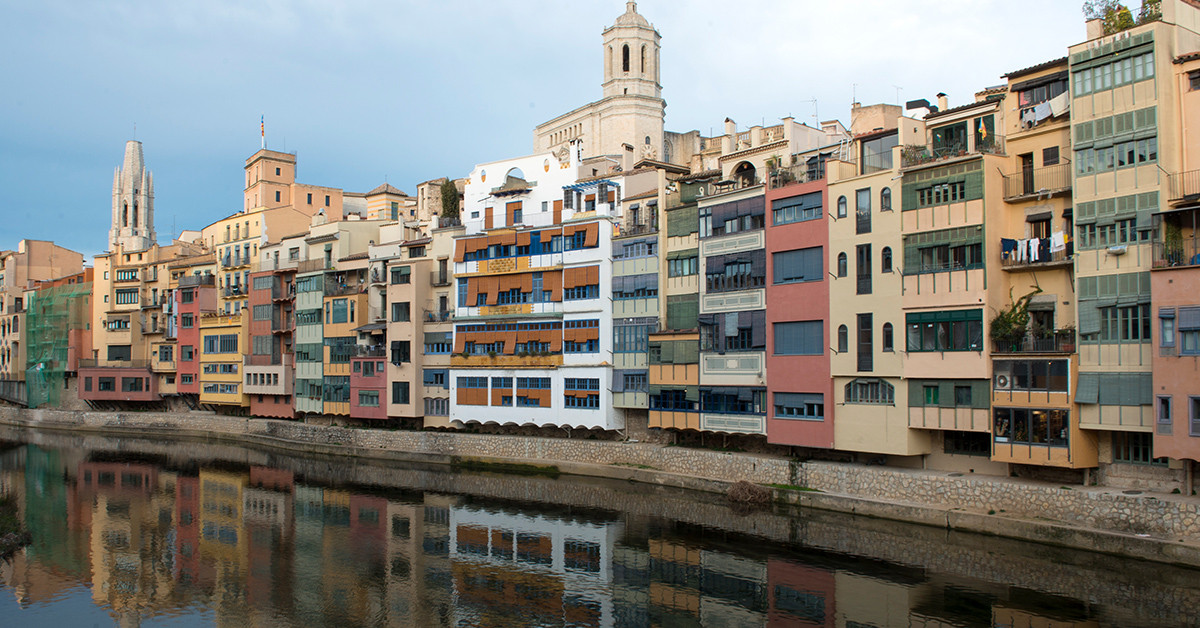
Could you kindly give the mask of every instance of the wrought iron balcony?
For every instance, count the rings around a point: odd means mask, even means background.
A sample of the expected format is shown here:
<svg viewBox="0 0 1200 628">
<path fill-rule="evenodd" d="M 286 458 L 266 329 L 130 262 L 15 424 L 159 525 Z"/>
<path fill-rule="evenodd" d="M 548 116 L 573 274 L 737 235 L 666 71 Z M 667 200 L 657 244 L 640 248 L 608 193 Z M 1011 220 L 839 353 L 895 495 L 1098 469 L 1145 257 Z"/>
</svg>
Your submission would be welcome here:
<svg viewBox="0 0 1200 628">
<path fill-rule="evenodd" d="M 1076 329 L 1059 329 L 1052 332 L 1038 334 L 1028 333 L 1022 338 L 1011 341 L 993 341 L 993 353 L 1000 354 L 1026 354 L 1045 353 L 1070 354 L 1076 352 Z"/>
<path fill-rule="evenodd" d="M 986 154 L 1001 155 L 1005 154 L 1005 137 L 998 135 L 991 135 L 987 138 L 976 142 L 972 145 L 962 142 L 932 146 L 920 145 L 906 145 L 901 148 L 901 168 L 907 168 L 954 158 L 978 154 Z"/>
<path fill-rule="evenodd" d="M 1184 172 L 1169 175 L 1169 195 L 1168 202 L 1173 205 L 1180 205 L 1185 203 L 1200 202 L 1200 169 Z"/>
<path fill-rule="evenodd" d="M 1044 196 L 1048 198 L 1058 194 L 1069 193 L 1072 187 L 1072 173 L 1069 164 L 1059 164 L 1041 168 L 1025 170 L 1010 174 L 1004 174 L 1004 197 L 1006 201 L 1019 200 Z"/>
</svg>

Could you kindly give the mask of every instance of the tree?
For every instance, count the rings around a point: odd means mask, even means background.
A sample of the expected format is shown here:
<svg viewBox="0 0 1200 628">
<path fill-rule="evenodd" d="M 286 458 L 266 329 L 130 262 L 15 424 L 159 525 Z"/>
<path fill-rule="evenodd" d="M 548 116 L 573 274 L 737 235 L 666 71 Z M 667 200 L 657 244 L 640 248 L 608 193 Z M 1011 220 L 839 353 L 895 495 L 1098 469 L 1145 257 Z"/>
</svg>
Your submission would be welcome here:
<svg viewBox="0 0 1200 628">
<path fill-rule="evenodd" d="M 1138 25 L 1154 22 L 1160 20 L 1162 16 L 1161 0 L 1142 0 L 1142 4 L 1138 19 Z"/>
<path fill-rule="evenodd" d="M 459 218 L 459 194 L 456 186 L 453 180 L 447 178 L 442 184 L 440 189 L 441 203 L 441 216 L 447 218 Z"/>
<path fill-rule="evenodd" d="M 1132 14 L 1128 8 L 1117 0 L 1085 0 L 1083 7 L 1083 12 L 1087 20 L 1101 19 L 1105 35 L 1113 34 L 1134 27 L 1135 23 Z M 1143 4 L 1143 14 L 1146 8 Z"/>
</svg>

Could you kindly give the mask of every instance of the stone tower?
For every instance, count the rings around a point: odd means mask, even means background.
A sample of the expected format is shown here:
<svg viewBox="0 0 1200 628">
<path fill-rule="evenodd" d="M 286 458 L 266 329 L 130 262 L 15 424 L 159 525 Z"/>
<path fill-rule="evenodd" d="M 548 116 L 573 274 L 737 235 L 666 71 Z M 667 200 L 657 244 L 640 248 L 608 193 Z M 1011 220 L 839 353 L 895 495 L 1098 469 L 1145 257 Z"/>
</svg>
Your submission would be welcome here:
<svg viewBox="0 0 1200 628">
<path fill-rule="evenodd" d="M 636 1 L 627 1 L 626 12 L 618 17 L 612 26 L 603 31 L 603 43 L 605 55 L 603 89 L 603 97 L 631 95 L 655 98 L 661 98 L 661 88 L 659 74 L 660 35 L 643 16 L 637 12 Z"/>
<path fill-rule="evenodd" d="M 112 200 L 112 225 L 109 236 L 109 251 L 115 251 L 118 246 L 127 251 L 144 250 L 154 245 L 157 241 L 154 229 L 153 182 L 151 173 L 145 168 L 141 142 L 131 140 L 126 143 L 123 165 L 114 172 Z"/>
</svg>

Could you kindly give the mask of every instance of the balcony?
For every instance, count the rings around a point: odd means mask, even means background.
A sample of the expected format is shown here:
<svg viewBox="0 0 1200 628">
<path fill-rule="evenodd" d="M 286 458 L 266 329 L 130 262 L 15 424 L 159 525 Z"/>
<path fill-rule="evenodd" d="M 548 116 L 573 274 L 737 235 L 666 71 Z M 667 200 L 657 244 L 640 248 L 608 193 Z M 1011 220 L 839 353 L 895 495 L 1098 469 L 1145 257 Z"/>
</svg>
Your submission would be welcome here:
<svg viewBox="0 0 1200 628">
<path fill-rule="evenodd" d="M 286 283 L 286 285 L 282 285 L 278 280 L 272 284 L 272 301 L 285 301 L 294 299 L 295 295 L 295 284 L 291 282 Z"/>
<path fill-rule="evenodd" d="M 363 345 L 355 345 L 354 357 L 360 357 L 383 358 L 387 357 L 387 347 L 380 345 L 373 346 Z"/>
<path fill-rule="evenodd" d="M 445 216 L 437 216 L 437 228 L 444 228 L 457 227 L 462 225 L 460 217 L 454 216 L 455 217 Z"/>
<path fill-rule="evenodd" d="M 205 274 L 203 275 L 192 275 L 181 277 L 178 282 L 178 286 L 182 288 L 185 287 L 211 286 L 215 285 L 215 275 Z"/>
<path fill-rule="evenodd" d="M 914 145 L 904 145 L 901 150 L 901 168 L 908 168 L 970 155 L 982 154 L 1005 155 L 1005 140 L 1003 136 L 995 135 L 976 143 L 972 146 L 965 143 L 957 143 L 936 146 Z"/>
<path fill-rule="evenodd" d="M 435 287 L 449 286 L 451 284 L 451 280 L 449 272 L 436 271 L 432 271 L 430 275 L 430 284 Z"/>
<path fill-rule="evenodd" d="M 430 311 L 425 313 L 425 322 L 445 322 L 453 320 L 453 313 L 449 311 Z"/>
<path fill-rule="evenodd" d="M 768 189 L 777 189 L 788 185 L 805 183 L 824 180 L 826 175 L 825 165 L 823 162 L 814 167 L 804 164 L 800 164 L 788 167 L 783 167 L 772 170 L 768 177 Z"/>
<path fill-rule="evenodd" d="M 1187 239 L 1170 242 L 1159 240 L 1153 241 L 1153 269 L 1200 266 L 1200 240 L 1194 239 Z"/>
<path fill-rule="evenodd" d="M 222 293 L 224 297 L 238 297 L 247 295 L 244 287 L 240 285 L 235 285 L 233 286 L 227 286 L 223 289 Z"/>
<path fill-rule="evenodd" d="M 1189 203 L 1200 203 L 1200 169 L 1186 172 L 1169 174 L 1169 204 L 1177 206 Z"/>
<path fill-rule="evenodd" d="M 1019 340 L 1011 341 L 993 341 L 993 354 L 1073 354 L 1076 349 L 1076 329 L 1060 329 L 1049 333 L 1036 334 L 1028 333 Z"/>
<path fill-rule="evenodd" d="M 1010 202 L 1044 197 L 1049 198 L 1059 194 L 1069 193 L 1072 187 L 1072 173 L 1069 164 L 1060 164 L 1041 168 L 1026 170 L 1004 175 L 1004 199 Z"/>
<path fill-rule="evenodd" d="M 116 360 L 86 359 L 82 358 L 78 360 L 78 368 L 108 368 L 131 369 L 150 369 L 150 362 L 147 360 Z"/>
<path fill-rule="evenodd" d="M 291 333 L 294 326 L 294 319 L 290 312 L 283 312 L 277 311 L 272 313 L 272 321 L 271 330 L 273 334 L 282 334 Z"/>
<path fill-rule="evenodd" d="M 729 292 L 761 288 L 765 286 L 765 277 L 761 276 L 745 275 L 715 275 L 707 276 L 706 283 L 706 293 L 711 293 Z"/>
<path fill-rule="evenodd" d="M 1018 259 L 1014 251 L 1001 254 L 1001 269 L 1007 271 L 1015 271 L 1036 270 L 1060 266 L 1067 267 L 1073 265 L 1073 252 L 1074 242 L 1066 242 L 1064 250 L 1051 252 L 1048 239 L 1042 239 L 1039 248 L 1037 261 L 1031 261 L 1028 256 L 1022 259 Z"/>
<path fill-rule="evenodd" d="M 321 259 L 310 260 L 300 261 L 297 265 L 297 273 L 302 274 L 335 269 L 334 262 Z"/>
</svg>

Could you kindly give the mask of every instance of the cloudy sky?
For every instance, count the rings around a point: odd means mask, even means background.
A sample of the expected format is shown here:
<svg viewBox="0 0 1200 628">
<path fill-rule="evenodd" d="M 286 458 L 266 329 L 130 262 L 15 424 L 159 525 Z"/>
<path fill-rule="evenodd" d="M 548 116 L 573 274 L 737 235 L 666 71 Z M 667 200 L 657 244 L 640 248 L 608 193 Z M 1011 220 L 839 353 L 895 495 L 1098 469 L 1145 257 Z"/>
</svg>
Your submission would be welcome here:
<svg viewBox="0 0 1200 628">
<path fill-rule="evenodd" d="M 5 191 L 0 249 L 13 248 L 20 238 L 50 239 L 90 255 L 105 249 L 110 219 L 112 175 L 127 139 L 140 139 L 155 180 L 157 233 L 164 242 L 184 228 L 196 229 L 241 208 L 243 160 L 259 148 L 259 119 L 265 115 L 269 148 L 298 153 L 299 181 L 362 192 L 386 181 L 412 194 L 416 183 L 440 176 L 464 176 L 475 163 L 529 154 L 534 125 L 600 97 L 602 29 L 625 9 L 623 0 L 283 1 L 0 0 L 0 185 Z M 637 7 L 661 33 L 663 90 L 669 130 L 717 131 L 728 116 L 744 127 L 793 115 L 800 121 L 837 118 L 847 123 L 851 101 L 896 103 L 948 92 L 951 105 L 967 103 L 977 89 L 1002 83 L 1001 74 L 1064 55 L 1085 34 L 1079 0 L 905 0 L 772 1 L 644 0 Z"/>
</svg>

